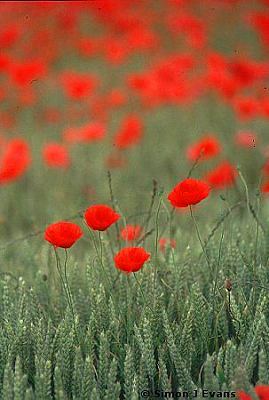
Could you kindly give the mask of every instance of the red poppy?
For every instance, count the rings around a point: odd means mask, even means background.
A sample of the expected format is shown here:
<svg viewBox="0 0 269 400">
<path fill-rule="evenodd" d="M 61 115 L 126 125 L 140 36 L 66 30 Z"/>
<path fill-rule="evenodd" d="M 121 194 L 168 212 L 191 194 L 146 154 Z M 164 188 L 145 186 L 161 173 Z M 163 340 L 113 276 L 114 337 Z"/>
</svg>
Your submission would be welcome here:
<svg viewBox="0 0 269 400">
<path fill-rule="evenodd" d="M 129 50 L 126 42 L 123 40 L 118 39 L 109 37 L 109 38 L 104 39 L 103 45 L 105 56 L 107 60 L 110 64 L 117 65 L 119 65 L 125 62 L 128 56 L 129 52 Z"/>
<path fill-rule="evenodd" d="M 255 391 L 259 399 L 260 400 L 268 400 L 269 398 L 269 386 L 267 385 L 259 385 L 255 387 Z M 239 400 L 252 400 L 251 396 L 242 391 L 239 391 L 237 394 Z"/>
<path fill-rule="evenodd" d="M 265 164 L 264 164 L 262 169 L 263 173 L 267 176 L 269 176 L 269 160 L 266 160 Z"/>
<path fill-rule="evenodd" d="M 265 386 L 267 385 L 260 385 L 255 387 L 255 391 L 258 396 L 260 400 L 268 400 L 269 398 L 269 385 Z"/>
<path fill-rule="evenodd" d="M 128 248 L 124 248 L 117 253 L 114 258 L 116 268 L 120 269 L 122 271 L 127 273 L 136 272 L 140 270 L 143 266 L 146 261 L 150 259 L 150 254 L 146 252 L 143 248 L 139 247 L 126 247 Z"/>
<path fill-rule="evenodd" d="M 125 149 L 137 144 L 141 139 L 143 133 L 143 129 L 142 122 L 138 116 L 134 115 L 130 115 L 125 118 L 119 131 L 116 135 L 115 138 L 115 145 L 120 149 Z"/>
<path fill-rule="evenodd" d="M 221 150 L 221 147 L 219 141 L 213 136 L 209 135 L 202 138 L 198 141 L 190 146 L 187 150 L 187 158 L 192 161 L 196 161 L 199 157 L 199 160 L 204 160 L 212 158 L 219 154 Z"/>
<path fill-rule="evenodd" d="M 209 184 L 212 187 L 216 189 L 223 189 L 227 187 L 232 186 L 235 182 L 236 177 L 237 175 L 237 171 L 235 167 L 227 161 L 224 161 L 206 175 L 205 179 Z"/>
<path fill-rule="evenodd" d="M 4 153 L 0 162 L 0 184 L 8 183 L 13 181 L 22 176 L 30 165 L 31 161 L 30 149 L 26 141 L 22 139 L 11 139 L 7 144 L 6 148 L 4 149 Z"/>
<path fill-rule="evenodd" d="M 260 189 L 262 193 L 266 194 L 267 196 L 269 193 L 269 182 L 264 183 L 262 186 L 261 184 L 261 189 Z"/>
<path fill-rule="evenodd" d="M 67 149 L 64 145 L 57 143 L 48 143 L 44 146 L 43 151 L 43 158 L 45 162 L 49 167 L 60 168 L 65 168 L 69 167 L 71 162 L 69 154 Z"/>
<path fill-rule="evenodd" d="M 260 110 L 259 109 L 259 103 L 257 99 L 253 97 L 248 97 L 244 96 L 246 97 L 240 97 L 236 98 L 233 105 L 234 105 L 235 112 L 236 112 L 239 118 L 239 119 L 244 120 L 256 118 Z"/>
<path fill-rule="evenodd" d="M 91 229 L 100 231 L 104 231 L 116 222 L 117 222 L 120 217 L 120 215 L 115 212 L 112 208 L 106 205 L 94 205 L 89 207 L 86 211 L 84 216 L 87 224 Z"/>
<path fill-rule="evenodd" d="M 163 237 L 159 239 L 159 248 L 161 252 L 165 252 L 166 248 L 168 247 L 175 248 L 176 246 L 176 241 L 173 239 L 165 238 Z"/>
<path fill-rule="evenodd" d="M 241 131 L 242 132 L 238 132 L 235 136 L 235 141 L 238 146 L 246 148 L 251 148 L 256 147 L 257 139 L 256 135 L 255 134 L 251 132 Z"/>
<path fill-rule="evenodd" d="M 40 79 L 44 77 L 46 73 L 46 67 L 44 63 L 42 61 L 38 60 L 26 60 L 28 61 L 20 62 L 15 62 L 11 64 L 10 69 L 11 77 L 14 82 L 19 86 L 22 86 L 29 85 L 34 81 L 38 79 Z"/>
<path fill-rule="evenodd" d="M 106 99 L 108 104 L 111 108 L 118 107 L 119 107 L 123 105 L 127 102 L 127 98 L 123 91 L 120 89 L 115 88 L 108 94 Z"/>
<path fill-rule="evenodd" d="M 168 199 L 172 205 L 172 206 L 177 207 L 187 207 L 191 205 L 195 205 L 204 199 L 207 198 L 210 192 L 210 187 L 206 182 L 191 178 L 189 178 L 177 184 L 168 196 Z"/>
<path fill-rule="evenodd" d="M 70 248 L 74 243 L 82 237 L 83 233 L 80 227 L 73 223 L 65 221 L 59 221 L 48 226 L 45 231 L 44 235 L 44 239 L 56 247 L 66 248 Z"/>
<path fill-rule="evenodd" d="M 142 231 L 142 227 L 138 225 L 126 225 L 121 231 L 121 237 L 126 241 L 133 241 L 138 239 L 141 235 Z"/>
<path fill-rule="evenodd" d="M 94 89 L 97 83 L 96 78 L 91 76 L 87 74 L 83 74 L 71 71 L 69 72 L 64 72 L 61 77 L 61 80 L 66 96 L 72 99 L 77 100 L 81 100 L 86 98 L 92 95 Z"/>
<path fill-rule="evenodd" d="M 106 133 L 106 129 L 104 124 L 99 122 L 91 122 L 79 127 L 66 129 L 63 133 L 63 137 L 66 142 L 71 143 L 84 143 L 100 141 L 104 139 Z"/>
<path fill-rule="evenodd" d="M 242 391 L 238 391 L 240 392 L 237 392 L 238 399 L 241 400 L 252 400 L 250 395 L 249 395 Z"/>
<path fill-rule="evenodd" d="M 84 37 L 77 40 L 77 47 L 81 55 L 85 57 L 90 57 L 94 55 L 98 50 L 98 40 L 88 37 Z"/>
</svg>

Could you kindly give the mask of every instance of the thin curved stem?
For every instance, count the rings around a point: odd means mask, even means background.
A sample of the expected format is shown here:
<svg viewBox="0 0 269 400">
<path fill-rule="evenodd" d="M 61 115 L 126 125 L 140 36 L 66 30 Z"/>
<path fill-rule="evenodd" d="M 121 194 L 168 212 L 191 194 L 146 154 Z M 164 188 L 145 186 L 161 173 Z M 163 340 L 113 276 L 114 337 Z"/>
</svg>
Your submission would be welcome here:
<svg viewBox="0 0 269 400">
<path fill-rule="evenodd" d="M 193 221 L 196 230 L 197 236 L 199 241 L 203 252 L 205 257 L 211 274 L 213 279 L 213 273 L 208 256 L 205 249 L 200 233 L 196 219 L 193 213 L 193 210 L 191 204 L 190 207 L 190 211 L 191 217 Z"/>
<path fill-rule="evenodd" d="M 63 278 L 61 266 L 60 259 L 55 247 L 53 247 L 54 249 L 55 254 L 56 258 L 56 266 L 60 279 L 63 289 L 65 293 L 67 302 L 73 319 L 74 330 L 77 337 L 78 342 L 79 338 L 76 327 L 76 323 L 74 311 L 73 307 L 72 302 L 71 292 L 69 287 L 67 275 L 67 264 L 68 256 L 66 248 L 65 251 L 65 255 L 64 272 L 64 276 Z"/>
</svg>

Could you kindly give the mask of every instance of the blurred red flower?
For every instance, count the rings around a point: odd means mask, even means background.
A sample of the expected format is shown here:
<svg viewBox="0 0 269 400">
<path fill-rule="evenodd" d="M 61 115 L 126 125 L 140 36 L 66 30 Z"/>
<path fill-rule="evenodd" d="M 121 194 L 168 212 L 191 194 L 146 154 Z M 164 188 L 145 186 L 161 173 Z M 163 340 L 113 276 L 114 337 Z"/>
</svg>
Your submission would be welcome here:
<svg viewBox="0 0 269 400">
<path fill-rule="evenodd" d="M 116 222 L 117 222 L 120 217 L 121 216 L 117 213 L 110 207 L 106 205 L 94 205 L 89 207 L 86 211 L 84 215 L 86 223 L 91 229 L 100 231 L 104 231 L 110 227 L 110 226 Z"/>
<path fill-rule="evenodd" d="M 126 225 L 121 231 L 121 236 L 123 240 L 128 241 L 133 241 L 138 239 L 141 235 L 142 231 L 142 227 L 139 225 Z"/>
<path fill-rule="evenodd" d="M 237 97 L 234 101 L 233 105 L 234 109 L 238 116 L 240 120 L 246 120 L 254 118 L 258 115 L 259 111 L 260 105 L 256 98 L 252 97 L 248 97 L 244 96 L 246 97 Z"/>
<path fill-rule="evenodd" d="M 23 175 L 29 166 L 31 162 L 31 158 L 30 149 L 27 142 L 22 139 L 13 139 L 8 141 L 5 148 L 0 161 L 0 184 L 3 184 L 11 182 L 17 179 Z"/>
<path fill-rule="evenodd" d="M 217 189 L 224 189 L 233 185 L 235 182 L 237 174 L 237 171 L 235 167 L 227 161 L 225 161 L 221 163 L 207 174 L 204 179 L 205 179 L 212 188 Z"/>
<path fill-rule="evenodd" d="M 92 95 L 93 91 L 97 84 L 96 78 L 88 74 L 79 73 L 70 71 L 71 72 L 66 72 L 62 73 L 61 78 L 61 82 L 63 86 L 64 91 L 67 97 L 76 100 L 82 100 Z"/>
<path fill-rule="evenodd" d="M 126 247 L 128 248 L 124 248 L 117 253 L 114 258 L 116 268 L 126 273 L 130 273 L 139 271 L 143 266 L 146 261 L 150 259 L 150 254 L 146 252 L 143 248 L 139 247 Z"/>
<path fill-rule="evenodd" d="M 12 46 L 17 42 L 21 35 L 21 30 L 18 24 L 13 23 L 13 24 L 8 25 L 1 29 L 0 36 L 0 47 L 3 48 L 8 48 Z"/>
<path fill-rule="evenodd" d="M 191 205 L 194 205 L 207 198 L 210 192 L 210 187 L 206 182 L 191 178 L 189 178 L 177 184 L 167 197 L 173 207 L 187 207 Z"/>
<path fill-rule="evenodd" d="M 83 233 L 80 227 L 73 223 L 65 221 L 59 221 L 48 226 L 45 231 L 44 235 L 44 239 L 46 240 L 54 246 L 64 248 L 69 248 L 74 245 L 74 243 L 82 237 Z"/>
<path fill-rule="evenodd" d="M 2 53 L 1 55 L 0 53 L 0 72 L 7 72 L 10 64 L 11 62 L 10 57 L 7 55 Z"/>
<path fill-rule="evenodd" d="M 116 88 L 112 90 L 111 91 L 106 97 L 106 100 L 109 107 L 114 108 L 119 107 L 127 103 L 127 98 L 123 91 L 120 89 L 116 89 Z"/>
<path fill-rule="evenodd" d="M 74 128 L 70 128 L 66 129 L 63 133 L 63 137 L 66 142 L 71 143 L 85 143 L 103 140 L 105 136 L 106 132 L 106 129 L 104 124 L 99 122 L 91 122 L 82 126 Z"/>
<path fill-rule="evenodd" d="M 86 57 L 90 57 L 94 55 L 95 55 L 98 50 L 98 42 L 95 38 L 87 37 L 81 37 L 83 38 L 79 38 L 76 44 L 77 44 L 78 51 L 79 51 L 82 56 Z"/>
<path fill-rule="evenodd" d="M 114 140 L 115 146 L 119 148 L 120 149 L 125 149 L 133 146 L 137 144 L 141 140 L 143 132 L 143 127 L 141 119 L 136 115 L 130 115 L 126 117 L 123 121 L 120 129 L 115 136 Z"/>
<path fill-rule="evenodd" d="M 37 60 L 28 60 L 21 62 L 12 62 L 10 65 L 9 70 L 11 77 L 15 84 L 21 86 L 30 85 L 34 81 L 40 79 L 44 77 L 46 73 L 46 67 L 43 61 Z"/>
<path fill-rule="evenodd" d="M 195 143 L 188 147 L 187 152 L 187 158 L 192 161 L 196 161 L 197 159 L 202 160 L 206 160 L 212 158 L 216 156 L 220 153 L 221 149 L 221 146 L 217 138 L 209 135 L 210 136 L 205 136 L 199 140 Z"/>
<path fill-rule="evenodd" d="M 52 142 L 53 143 L 48 143 L 44 145 L 43 150 L 43 159 L 46 164 L 50 167 L 59 168 L 66 168 L 70 166 L 71 162 L 71 161 L 68 150 L 67 149 L 63 144 Z"/>
<path fill-rule="evenodd" d="M 168 247 L 175 248 L 176 246 L 176 241 L 173 239 L 171 239 L 163 237 L 159 239 L 159 248 L 161 252 L 165 252 L 166 248 Z"/>
<path fill-rule="evenodd" d="M 246 148 L 252 148 L 256 147 L 257 142 L 257 138 L 255 134 L 251 132 L 241 131 L 242 132 L 238 132 L 235 136 L 235 143 L 239 146 Z"/>
<path fill-rule="evenodd" d="M 269 182 L 267 182 L 261 185 L 261 192 L 267 195 L 269 194 Z"/>
</svg>

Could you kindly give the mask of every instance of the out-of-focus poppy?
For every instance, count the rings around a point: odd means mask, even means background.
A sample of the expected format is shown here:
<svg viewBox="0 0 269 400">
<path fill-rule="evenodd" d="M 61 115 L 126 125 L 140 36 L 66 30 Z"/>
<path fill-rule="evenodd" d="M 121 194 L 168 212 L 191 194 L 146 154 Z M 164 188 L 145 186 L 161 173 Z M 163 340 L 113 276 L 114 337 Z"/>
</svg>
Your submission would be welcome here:
<svg viewBox="0 0 269 400">
<path fill-rule="evenodd" d="M 171 239 L 163 237 L 159 239 L 159 248 L 161 252 L 165 252 L 165 251 L 168 247 L 173 248 L 177 247 L 176 246 L 176 241 L 173 239 Z"/>
<path fill-rule="evenodd" d="M 235 143 L 239 146 L 245 148 L 252 148 L 256 147 L 257 142 L 257 138 L 255 134 L 253 132 L 241 131 L 235 135 Z"/>
<path fill-rule="evenodd" d="M 76 72 L 71 71 L 69 72 L 64 72 L 61 76 L 61 82 L 63 86 L 66 96 L 74 100 L 82 100 L 92 95 L 93 91 L 97 84 L 96 78 L 88 74 L 84 74 Z"/>
<path fill-rule="evenodd" d="M 257 385 L 254 390 L 259 399 L 260 400 L 268 400 L 269 398 L 269 386 L 267 385 Z M 239 391 L 237 394 L 239 400 L 252 400 L 252 397 L 243 391 Z"/>
<path fill-rule="evenodd" d="M 0 160 L 0 184 L 4 184 L 12 182 L 20 177 L 25 173 L 31 162 L 31 157 L 29 145 L 26 141 L 22 139 L 17 138 L 11 140 L 7 142 L 6 147 Z"/>
<path fill-rule="evenodd" d="M 140 142 L 141 139 L 143 134 L 143 127 L 141 119 L 137 116 L 135 115 L 132 115 L 128 116 L 123 120 L 122 125 L 120 129 L 115 136 L 114 141 L 116 147 L 120 149 L 125 149 L 133 146 Z"/>
<path fill-rule="evenodd" d="M 85 143 L 99 141 L 104 139 L 106 133 L 106 129 L 104 124 L 100 122 L 92 122 L 86 124 L 79 127 L 70 128 L 66 129 L 63 133 L 63 138 L 66 142 L 71 143 Z"/>
<path fill-rule="evenodd" d="M 133 241 L 138 239 L 141 235 L 142 231 L 142 227 L 139 225 L 126 225 L 121 231 L 121 237 L 126 241 Z"/>
<path fill-rule="evenodd" d="M 237 174 L 237 170 L 236 169 L 232 164 L 227 161 L 225 161 L 221 163 L 207 174 L 204 179 L 205 179 L 212 188 L 217 189 L 224 189 L 233 185 L 234 185 L 236 178 Z"/>
<path fill-rule="evenodd" d="M 48 143 L 44 145 L 43 150 L 43 157 L 44 161 L 49 167 L 58 168 L 67 168 L 70 166 L 71 162 L 70 156 L 67 148 L 62 144 L 54 142 L 50 143 Z"/>
<path fill-rule="evenodd" d="M 212 158 L 216 156 L 220 153 L 221 149 L 221 146 L 217 138 L 211 135 L 207 135 L 209 136 L 205 136 L 199 140 L 195 143 L 189 146 L 187 150 L 187 158 L 192 161 L 201 160 L 206 160 Z"/>
</svg>

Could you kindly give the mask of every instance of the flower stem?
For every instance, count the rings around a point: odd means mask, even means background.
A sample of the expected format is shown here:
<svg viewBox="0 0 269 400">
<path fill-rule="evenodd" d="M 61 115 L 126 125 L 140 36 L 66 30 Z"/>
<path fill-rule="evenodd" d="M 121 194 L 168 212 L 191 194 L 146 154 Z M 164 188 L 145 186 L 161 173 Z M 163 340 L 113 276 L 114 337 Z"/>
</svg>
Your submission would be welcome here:
<svg viewBox="0 0 269 400">
<path fill-rule="evenodd" d="M 213 279 L 213 273 L 209 259 L 204 246 L 199 230 L 197 222 L 193 212 L 192 206 L 190 204 L 190 211 L 191 217 L 193 221 L 196 231 L 198 239 L 200 243 L 203 253 L 205 257 L 211 274 Z"/>
<path fill-rule="evenodd" d="M 72 298 L 70 289 L 67 276 L 67 266 L 68 256 L 66 248 L 65 251 L 65 255 L 64 272 L 64 276 L 62 273 L 60 259 L 55 247 L 54 246 L 54 250 L 56 258 L 56 266 L 60 279 L 63 289 L 65 293 L 68 306 L 72 316 L 75 334 L 76 334 L 78 342 L 79 342 L 79 337 L 77 332 L 76 325 L 75 315 L 72 303 Z"/>
</svg>

